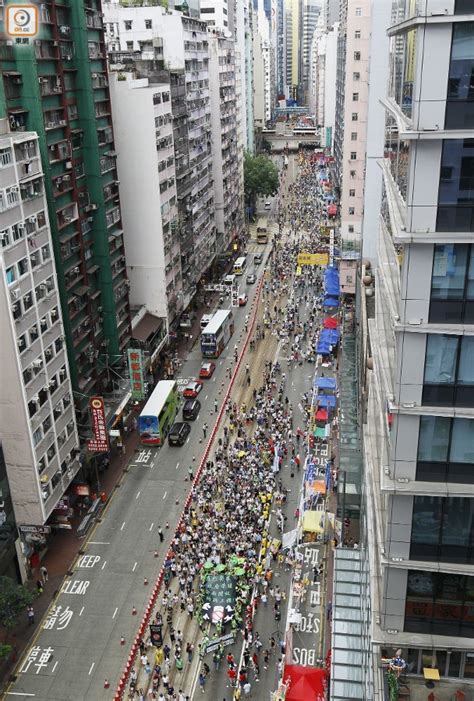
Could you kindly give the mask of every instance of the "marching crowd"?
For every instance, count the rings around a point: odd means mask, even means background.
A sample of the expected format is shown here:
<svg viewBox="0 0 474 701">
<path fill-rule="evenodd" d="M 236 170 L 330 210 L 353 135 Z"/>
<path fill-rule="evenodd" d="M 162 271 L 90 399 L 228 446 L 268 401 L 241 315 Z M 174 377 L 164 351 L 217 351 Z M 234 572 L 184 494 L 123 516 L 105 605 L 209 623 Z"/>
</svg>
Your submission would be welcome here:
<svg viewBox="0 0 474 701">
<path fill-rule="evenodd" d="M 275 620 L 279 622 L 285 594 L 272 580 L 275 567 L 292 568 L 294 553 L 283 554 L 273 547 L 269 525 L 270 511 L 275 502 L 280 505 L 277 514 L 279 530 L 283 530 L 285 518 L 282 509 L 288 492 L 279 472 L 286 462 L 292 477 L 305 461 L 304 427 L 294 426 L 293 408 L 286 393 L 286 376 L 279 363 L 267 360 L 262 377 L 256 378 L 248 364 L 245 370 L 246 384 L 250 387 L 251 401 L 239 405 L 229 399 L 226 409 L 226 422 L 213 454 L 192 487 L 191 502 L 173 539 L 165 563 L 165 584 L 158 611 L 153 622 L 162 630 L 163 645 L 155 649 L 150 639 L 141 643 L 141 670 L 133 672 L 130 683 L 130 698 L 184 701 L 189 697 L 181 690 L 182 672 L 193 659 L 195 653 L 192 641 L 185 639 L 189 621 L 196 619 L 202 631 L 201 645 L 196 652 L 201 657 L 198 683 L 203 694 L 211 671 L 206 652 L 205 622 L 202 617 L 204 568 L 234 576 L 237 582 L 232 617 L 220 621 L 215 629 L 217 636 L 241 630 L 244 640 L 243 662 L 240 667 L 230 652 L 226 657 L 222 646 L 213 651 L 211 664 L 215 673 L 227 661 L 227 685 L 234 688 L 234 696 L 251 696 L 253 683 L 258 683 L 261 667 L 268 668 L 271 660 L 281 668 L 284 644 L 272 636 L 265 643 L 251 625 L 252 615 L 258 606 L 272 607 Z M 288 369 L 313 359 L 322 300 L 322 273 L 308 266 L 295 275 L 299 250 L 313 250 L 318 241 L 315 225 L 323 206 L 316 165 L 300 155 L 300 174 L 279 211 L 279 224 L 288 235 L 276 236 L 268 264 L 271 275 L 265 282 L 263 292 L 263 323 L 278 340 L 288 361 Z M 259 324 L 251 341 L 251 350 L 265 334 Z M 309 393 L 300 400 L 307 413 L 311 399 Z M 189 477 L 194 477 L 190 466 Z"/>
</svg>

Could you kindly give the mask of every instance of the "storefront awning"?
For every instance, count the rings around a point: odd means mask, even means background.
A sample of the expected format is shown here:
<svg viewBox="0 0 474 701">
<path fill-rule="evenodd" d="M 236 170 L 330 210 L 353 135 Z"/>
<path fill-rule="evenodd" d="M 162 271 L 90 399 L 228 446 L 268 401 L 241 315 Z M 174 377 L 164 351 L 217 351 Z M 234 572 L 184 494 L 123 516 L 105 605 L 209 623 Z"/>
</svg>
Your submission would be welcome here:
<svg viewBox="0 0 474 701">
<path fill-rule="evenodd" d="M 162 326 L 165 320 L 148 313 L 147 313 L 132 331 L 132 335 L 133 339 L 143 342 L 145 342 L 157 332 Z"/>
</svg>

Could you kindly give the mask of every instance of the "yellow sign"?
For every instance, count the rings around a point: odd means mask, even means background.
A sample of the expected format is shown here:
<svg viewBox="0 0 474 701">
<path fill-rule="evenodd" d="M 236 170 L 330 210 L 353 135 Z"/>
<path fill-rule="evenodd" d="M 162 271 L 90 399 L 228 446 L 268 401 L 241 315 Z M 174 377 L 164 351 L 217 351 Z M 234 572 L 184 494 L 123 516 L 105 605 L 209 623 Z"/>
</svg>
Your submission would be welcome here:
<svg viewBox="0 0 474 701">
<path fill-rule="evenodd" d="M 296 269 L 296 275 L 297 277 L 301 276 L 302 271 L 301 266 L 298 265 Z"/>
<path fill-rule="evenodd" d="M 326 253 L 313 253 L 315 254 L 307 253 L 298 254 L 297 262 L 298 266 L 307 265 L 316 265 L 321 266 L 328 265 L 329 261 L 329 255 Z"/>
</svg>

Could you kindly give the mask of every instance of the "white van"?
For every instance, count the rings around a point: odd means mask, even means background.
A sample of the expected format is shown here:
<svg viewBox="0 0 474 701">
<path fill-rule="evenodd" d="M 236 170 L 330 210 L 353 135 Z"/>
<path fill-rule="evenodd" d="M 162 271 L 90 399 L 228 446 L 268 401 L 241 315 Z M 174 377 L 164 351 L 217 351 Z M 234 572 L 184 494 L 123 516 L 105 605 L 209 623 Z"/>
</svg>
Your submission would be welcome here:
<svg viewBox="0 0 474 701">
<path fill-rule="evenodd" d="M 233 285 L 236 278 L 236 275 L 232 274 L 229 274 L 224 278 L 223 283 L 225 286 L 229 288 L 229 290 L 231 289 Z"/>
</svg>

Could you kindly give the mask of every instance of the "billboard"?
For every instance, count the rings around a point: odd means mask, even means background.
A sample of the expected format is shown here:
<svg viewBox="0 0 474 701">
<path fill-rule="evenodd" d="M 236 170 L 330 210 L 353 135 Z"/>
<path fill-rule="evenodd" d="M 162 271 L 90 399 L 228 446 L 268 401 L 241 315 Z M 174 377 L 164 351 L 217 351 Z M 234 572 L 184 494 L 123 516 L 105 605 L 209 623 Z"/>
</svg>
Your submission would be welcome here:
<svg viewBox="0 0 474 701">
<path fill-rule="evenodd" d="M 105 411 L 104 401 L 102 397 L 91 397 L 89 404 L 91 413 L 92 429 L 93 436 L 88 442 L 88 451 L 97 453 L 108 452 L 109 446 L 107 431 Z"/>
</svg>

